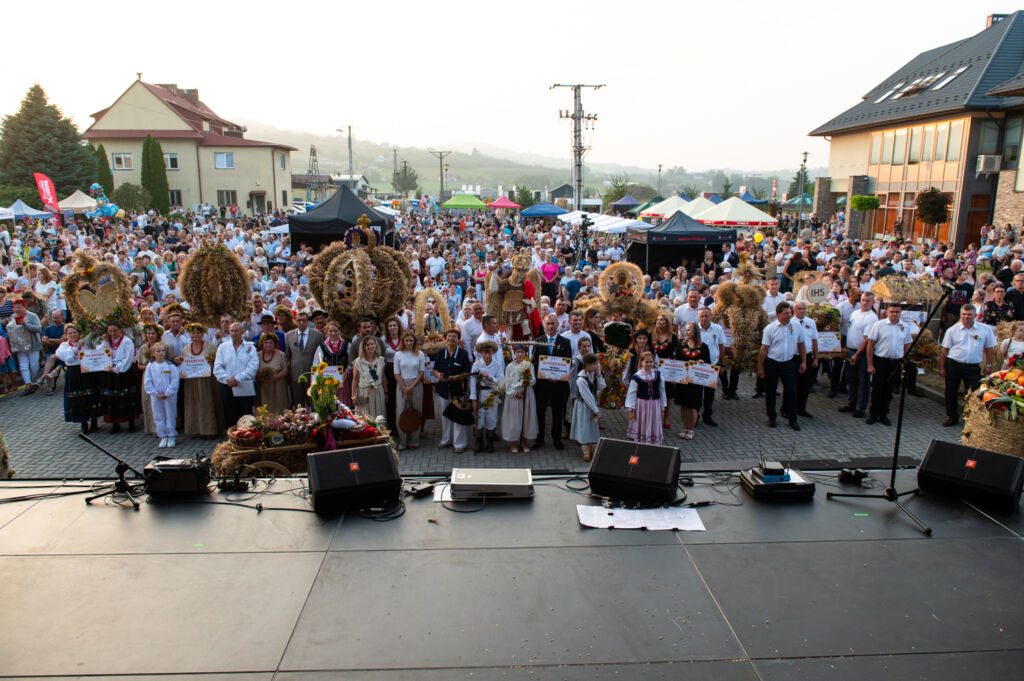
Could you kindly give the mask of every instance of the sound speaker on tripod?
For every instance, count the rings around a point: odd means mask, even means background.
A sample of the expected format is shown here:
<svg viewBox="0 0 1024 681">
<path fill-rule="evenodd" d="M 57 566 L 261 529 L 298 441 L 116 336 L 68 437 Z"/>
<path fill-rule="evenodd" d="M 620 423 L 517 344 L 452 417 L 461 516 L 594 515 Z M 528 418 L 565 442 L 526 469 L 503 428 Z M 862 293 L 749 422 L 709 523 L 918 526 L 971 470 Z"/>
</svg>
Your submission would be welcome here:
<svg viewBox="0 0 1024 681">
<path fill-rule="evenodd" d="M 680 468 L 680 452 L 678 447 L 661 446 L 608 438 L 601 438 L 596 449 L 588 476 L 591 491 L 596 494 L 627 502 L 668 503 L 676 498 Z"/>
<path fill-rule="evenodd" d="M 918 469 L 918 486 L 924 491 L 938 495 L 966 499 L 994 508 L 1011 509 L 1018 505 L 1024 482 L 1024 458 L 933 439 Z"/>
<path fill-rule="evenodd" d="M 354 448 L 313 453 L 308 455 L 308 480 L 312 504 L 315 511 L 322 514 L 335 514 L 341 512 L 376 507 L 385 508 L 394 506 L 399 502 L 402 486 L 402 480 L 399 475 L 396 458 L 389 444 L 381 444 Z"/>
</svg>

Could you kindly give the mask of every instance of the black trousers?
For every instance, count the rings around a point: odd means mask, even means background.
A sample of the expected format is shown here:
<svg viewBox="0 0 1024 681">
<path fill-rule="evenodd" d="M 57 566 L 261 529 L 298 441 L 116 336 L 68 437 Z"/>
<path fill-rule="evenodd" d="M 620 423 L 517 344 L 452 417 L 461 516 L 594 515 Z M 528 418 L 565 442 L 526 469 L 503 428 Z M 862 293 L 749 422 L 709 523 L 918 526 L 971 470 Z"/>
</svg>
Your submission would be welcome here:
<svg viewBox="0 0 1024 681">
<path fill-rule="evenodd" d="M 255 396 L 239 397 L 233 395 L 231 387 L 218 382 L 223 405 L 224 405 L 225 417 L 229 427 L 233 427 L 241 416 L 253 413 L 255 401 Z"/>
<path fill-rule="evenodd" d="M 538 440 L 542 442 L 545 436 L 546 413 L 549 406 L 552 414 L 551 429 L 551 440 L 556 443 L 561 442 L 566 403 L 568 398 L 568 387 L 567 382 L 538 379 L 534 387 L 536 403 L 538 426 Z"/>
<path fill-rule="evenodd" d="M 817 367 L 813 367 L 813 360 L 808 358 L 805 372 L 802 374 L 797 374 L 796 380 L 797 386 L 797 412 L 805 411 L 810 390 L 817 377 Z"/>
<path fill-rule="evenodd" d="M 837 392 L 839 387 L 845 384 L 844 377 L 844 367 L 848 364 L 845 360 L 845 353 L 840 353 L 840 357 L 835 358 L 829 361 L 830 392 Z M 846 337 L 841 335 L 841 347 L 846 348 Z"/>
<path fill-rule="evenodd" d="M 724 372 L 722 383 L 723 393 L 727 395 L 735 395 L 738 385 L 738 381 L 741 371 L 736 368 L 732 368 L 728 372 Z"/>
<path fill-rule="evenodd" d="M 958 421 L 961 416 L 957 396 L 960 384 L 962 381 L 968 391 L 976 389 L 980 382 L 981 374 L 979 366 L 955 361 L 947 358 L 945 364 L 946 373 L 945 380 L 945 402 L 947 417 Z"/>
<path fill-rule="evenodd" d="M 797 391 L 796 387 L 798 360 L 795 358 L 781 362 L 766 357 L 765 362 L 765 377 L 763 381 L 763 388 L 765 392 L 766 410 L 768 418 L 773 421 L 776 419 L 776 390 L 779 382 L 782 381 L 783 395 L 781 410 L 783 417 L 793 420 L 797 417 L 796 409 Z"/>
<path fill-rule="evenodd" d="M 875 372 L 871 383 L 870 414 L 878 418 L 888 416 L 894 386 L 899 384 L 900 378 L 900 359 L 887 358 L 876 356 L 872 359 Z"/>
<path fill-rule="evenodd" d="M 701 404 L 702 410 L 702 415 L 704 419 L 710 419 L 713 415 L 713 406 L 716 390 L 715 388 L 703 387 Z"/>
</svg>

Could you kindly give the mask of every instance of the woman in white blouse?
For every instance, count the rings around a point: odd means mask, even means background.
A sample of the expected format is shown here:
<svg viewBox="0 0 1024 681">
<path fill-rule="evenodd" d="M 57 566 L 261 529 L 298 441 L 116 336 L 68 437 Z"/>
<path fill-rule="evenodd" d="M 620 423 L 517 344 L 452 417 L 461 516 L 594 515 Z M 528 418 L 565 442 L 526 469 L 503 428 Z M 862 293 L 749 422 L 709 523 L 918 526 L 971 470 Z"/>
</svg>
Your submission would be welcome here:
<svg viewBox="0 0 1024 681">
<path fill-rule="evenodd" d="M 142 413 L 138 374 L 135 361 L 135 347 L 133 342 L 124 335 L 121 325 L 117 322 L 110 322 L 107 328 L 107 339 L 103 341 L 99 347 L 109 351 L 112 365 L 107 369 L 106 374 L 98 378 L 104 421 L 113 424 L 111 434 L 120 433 L 122 423 L 128 422 L 129 432 L 135 432 L 135 421 Z"/>
<path fill-rule="evenodd" d="M 399 417 L 407 407 L 414 409 L 422 403 L 425 356 L 419 349 L 417 336 L 411 331 L 406 331 L 402 334 L 400 348 L 394 355 L 394 374 L 397 387 L 397 396 L 396 413 Z M 398 429 L 399 439 L 399 450 L 409 449 L 414 450 L 418 447 L 420 438 L 420 428 L 416 427 L 410 434 Z"/>
<path fill-rule="evenodd" d="M 79 352 L 83 349 L 78 328 L 68 323 L 65 327 L 66 340 L 60 344 L 55 352 L 57 358 L 65 365 L 64 392 L 64 416 L 66 422 L 80 423 L 82 433 L 86 434 L 97 429 L 97 418 L 100 414 L 100 405 L 95 375 L 81 373 Z"/>
</svg>

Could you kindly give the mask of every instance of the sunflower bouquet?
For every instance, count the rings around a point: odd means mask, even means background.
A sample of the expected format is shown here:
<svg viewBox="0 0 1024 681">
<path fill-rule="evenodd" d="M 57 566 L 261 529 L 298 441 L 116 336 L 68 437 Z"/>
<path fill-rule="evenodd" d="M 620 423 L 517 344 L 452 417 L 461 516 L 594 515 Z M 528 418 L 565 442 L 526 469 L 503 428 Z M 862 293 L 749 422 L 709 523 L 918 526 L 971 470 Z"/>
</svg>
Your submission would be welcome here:
<svg viewBox="0 0 1024 681">
<path fill-rule="evenodd" d="M 310 372 L 304 374 L 297 380 L 302 383 L 310 382 L 309 393 L 314 410 L 320 418 L 320 423 L 329 423 L 331 414 L 335 411 L 335 393 L 340 384 L 338 379 L 335 375 L 326 373 L 328 367 L 327 363 L 322 362 L 311 368 Z"/>
</svg>

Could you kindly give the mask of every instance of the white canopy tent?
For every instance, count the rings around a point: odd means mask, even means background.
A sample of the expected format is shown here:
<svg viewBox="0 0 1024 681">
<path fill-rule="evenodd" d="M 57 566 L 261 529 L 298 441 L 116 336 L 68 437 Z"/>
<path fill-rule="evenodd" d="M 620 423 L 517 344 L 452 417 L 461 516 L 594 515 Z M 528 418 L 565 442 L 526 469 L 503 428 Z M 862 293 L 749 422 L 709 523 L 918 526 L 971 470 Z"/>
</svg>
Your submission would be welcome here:
<svg viewBox="0 0 1024 681">
<path fill-rule="evenodd" d="M 688 203 L 682 210 L 685 215 L 695 218 L 698 214 L 716 205 L 708 199 L 701 196 Z"/>
<path fill-rule="evenodd" d="M 574 211 L 556 217 L 559 221 L 569 225 L 578 225 L 585 217 L 591 221 L 590 230 L 601 233 L 622 234 L 630 227 L 649 227 L 649 224 L 636 220 L 582 211 Z"/>
<path fill-rule="evenodd" d="M 733 197 L 721 203 L 692 216 L 699 221 L 709 225 L 722 226 L 752 227 L 765 226 L 775 226 L 779 223 L 775 218 L 736 197 Z"/>
<path fill-rule="evenodd" d="M 62 211 L 70 210 L 76 213 L 84 213 L 94 211 L 98 203 L 95 200 L 80 190 L 77 190 L 57 204 Z"/>
<path fill-rule="evenodd" d="M 676 195 L 649 207 L 641 212 L 641 217 L 653 217 L 657 218 L 668 219 L 671 215 L 687 206 L 690 202 L 680 196 Z"/>
</svg>

